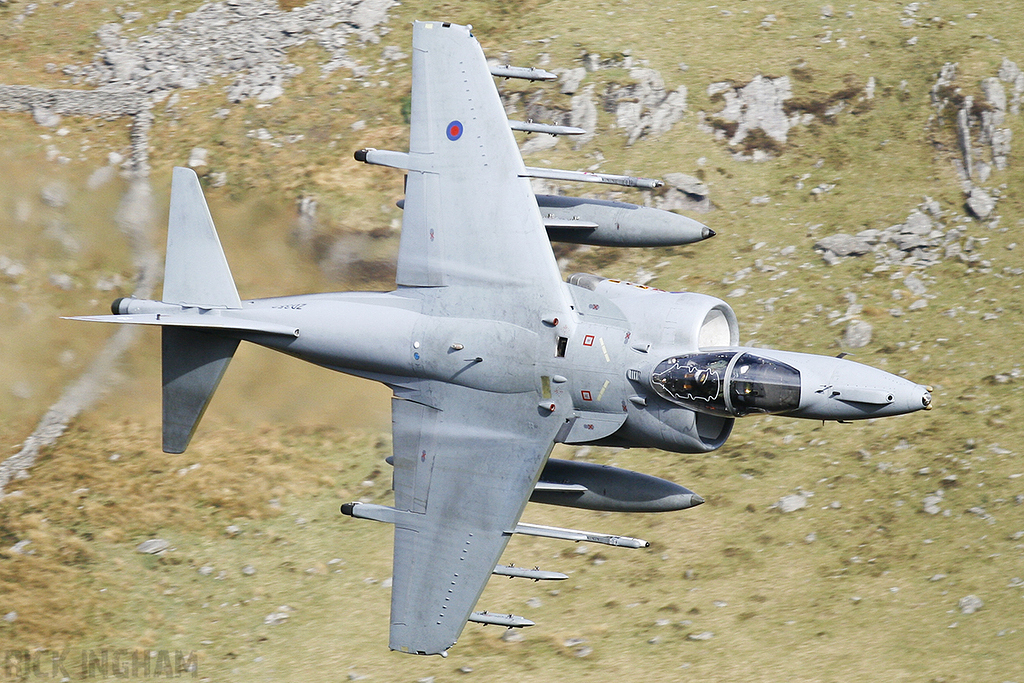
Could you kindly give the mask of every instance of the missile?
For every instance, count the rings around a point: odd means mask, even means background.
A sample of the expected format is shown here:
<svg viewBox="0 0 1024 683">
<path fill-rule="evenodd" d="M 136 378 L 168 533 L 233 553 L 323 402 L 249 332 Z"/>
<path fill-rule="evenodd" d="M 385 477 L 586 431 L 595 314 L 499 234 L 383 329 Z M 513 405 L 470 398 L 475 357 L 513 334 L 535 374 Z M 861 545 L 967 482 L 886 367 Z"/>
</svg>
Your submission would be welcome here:
<svg viewBox="0 0 1024 683">
<path fill-rule="evenodd" d="M 584 462 L 549 459 L 529 501 L 592 510 L 622 512 L 660 512 L 686 509 L 703 503 L 704 499 L 692 491 L 670 481 L 649 475 L 610 466 Z"/>
<path fill-rule="evenodd" d="M 299 337 L 301 332 L 298 328 L 246 318 L 245 313 L 238 309 L 215 309 L 140 299 L 133 297 L 120 297 L 113 301 L 111 307 L 112 315 L 84 316 L 65 317 L 64 319 L 92 322 L 99 322 L 216 330 L 225 332 L 244 333 L 259 333 L 292 337 Z"/>
<path fill-rule="evenodd" d="M 517 628 L 533 626 L 535 622 L 520 616 L 509 614 L 497 614 L 486 611 L 478 612 L 472 612 L 467 621 L 489 625 L 497 625 L 504 626 L 508 628 Z"/>
<path fill-rule="evenodd" d="M 648 189 L 653 189 L 664 185 L 663 181 L 649 178 L 584 171 L 575 171 L 559 169 L 551 169 L 532 167 L 525 167 L 524 172 L 520 173 L 520 177 L 540 178 L 556 180 L 610 184 Z"/>
<path fill-rule="evenodd" d="M 630 537 L 583 531 L 519 522 L 513 533 L 578 542 L 585 541 L 599 543 L 612 546 L 634 548 L 644 548 L 649 547 L 650 543 L 642 539 Z"/>
<path fill-rule="evenodd" d="M 558 572 L 541 570 L 536 568 L 532 570 L 513 566 L 497 565 L 491 573 L 495 575 L 506 576 L 512 578 L 527 578 L 535 581 L 544 580 L 564 580 L 568 578 L 568 575 Z"/>
<path fill-rule="evenodd" d="M 492 76 L 504 78 L 514 78 L 535 81 L 547 81 L 556 80 L 558 76 L 555 74 L 539 68 L 533 67 L 519 67 L 507 65 L 489 67 Z"/>
<path fill-rule="evenodd" d="M 668 211 L 621 202 L 552 195 L 535 195 L 551 241 L 602 246 L 642 247 L 673 246 L 694 243 L 713 237 L 716 233 L 710 228 L 695 220 Z"/>
<path fill-rule="evenodd" d="M 408 524 L 411 519 L 415 519 L 415 514 L 409 511 L 396 509 L 390 506 L 369 503 L 353 502 L 343 504 L 340 509 L 343 514 L 356 518 L 372 520 L 396 525 L 404 521 Z"/>
<path fill-rule="evenodd" d="M 510 129 L 530 133 L 536 132 L 541 133 L 547 133 L 554 136 L 561 135 L 580 135 L 586 133 L 585 129 L 571 126 L 566 126 L 552 125 L 536 123 L 531 120 L 523 121 L 509 120 Z"/>
</svg>

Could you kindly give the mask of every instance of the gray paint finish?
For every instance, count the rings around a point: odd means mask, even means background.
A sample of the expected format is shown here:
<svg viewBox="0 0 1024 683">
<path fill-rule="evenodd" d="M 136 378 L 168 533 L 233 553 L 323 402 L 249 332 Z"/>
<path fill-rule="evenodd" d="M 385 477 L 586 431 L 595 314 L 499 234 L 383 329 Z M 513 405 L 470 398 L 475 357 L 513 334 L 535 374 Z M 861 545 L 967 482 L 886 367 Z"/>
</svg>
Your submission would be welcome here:
<svg viewBox="0 0 1024 683">
<path fill-rule="evenodd" d="M 524 627 L 533 622 L 498 611 L 476 610 L 476 603 L 513 532 L 642 549 L 648 542 L 627 536 L 538 526 L 519 521 L 529 499 L 593 509 L 625 511 L 679 510 L 703 503 L 702 497 L 665 479 L 586 463 L 546 462 L 555 442 L 654 447 L 697 454 L 719 448 L 729 436 L 736 416 L 785 395 L 790 416 L 842 420 L 894 415 L 930 407 L 928 389 L 899 377 L 838 358 L 740 348 L 737 318 L 725 302 L 702 294 L 664 291 L 579 273 L 563 283 L 526 170 L 482 51 L 466 26 L 418 21 L 414 23 L 410 151 L 361 150 L 356 159 L 407 170 L 408 179 L 395 292 L 330 293 L 240 301 L 198 181 L 191 169 L 174 169 L 163 301 L 116 300 L 112 314 L 79 319 L 163 327 L 164 449 L 178 453 L 187 446 L 240 340 L 252 342 L 330 369 L 380 381 L 393 389 L 394 505 L 345 504 L 343 513 L 395 525 L 390 648 L 410 653 L 445 654 L 470 620 Z M 551 210 L 586 211 L 605 230 L 604 243 L 661 243 L 707 236 L 701 223 L 630 206 L 545 199 Z M 752 354 L 752 360 L 733 360 L 716 375 L 703 374 L 697 360 L 711 353 Z M 774 362 L 794 368 L 785 390 L 758 382 Z M 713 391 L 716 404 L 700 403 L 699 390 Z M 550 578 L 558 573 L 528 571 L 519 575 Z"/>
</svg>

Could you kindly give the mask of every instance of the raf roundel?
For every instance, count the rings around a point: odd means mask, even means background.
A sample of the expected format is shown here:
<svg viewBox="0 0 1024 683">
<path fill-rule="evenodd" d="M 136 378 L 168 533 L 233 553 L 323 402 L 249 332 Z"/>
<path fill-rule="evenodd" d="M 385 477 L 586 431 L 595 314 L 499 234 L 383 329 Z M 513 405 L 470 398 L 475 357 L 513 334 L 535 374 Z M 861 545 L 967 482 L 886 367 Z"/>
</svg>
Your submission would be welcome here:
<svg viewBox="0 0 1024 683">
<path fill-rule="evenodd" d="M 464 129 L 463 125 L 459 120 L 454 120 L 448 124 L 446 131 L 447 138 L 452 141 L 456 141 L 462 136 Z"/>
</svg>

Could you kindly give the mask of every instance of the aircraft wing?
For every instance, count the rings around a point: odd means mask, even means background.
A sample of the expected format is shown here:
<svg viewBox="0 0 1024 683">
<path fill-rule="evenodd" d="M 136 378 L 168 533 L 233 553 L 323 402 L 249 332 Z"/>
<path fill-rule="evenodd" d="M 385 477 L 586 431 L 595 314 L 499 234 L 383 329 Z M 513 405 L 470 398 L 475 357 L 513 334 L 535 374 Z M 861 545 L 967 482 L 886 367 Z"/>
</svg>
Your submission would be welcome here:
<svg viewBox="0 0 1024 683">
<path fill-rule="evenodd" d="M 507 323 L 524 330 L 510 337 L 550 340 L 550 356 L 555 357 L 556 331 L 542 321 L 554 318 L 570 319 L 572 311 L 519 151 L 481 47 L 467 27 L 439 22 L 415 22 L 413 32 L 413 74 L 409 154 L 366 150 L 366 161 L 407 169 L 403 224 L 397 268 L 398 287 L 421 301 L 425 320 L 450 318 Z M 538 408 L 539 392 L 505 387 L 491 392 L 443 382 L 413 380 L 395 388 L 393 405 L 395 528 L 390 647 L 404 652 L 443 654 L 458 638 L 518 522 L 564 420 Z M 532 351 L 528 358 L 508 358 L 508 363 L 534 364 Z"/>
<path fill-rule="evenodd" d="M 426 313 L 498 318 L 535 330 L 539 311 L 564 315 L 570 310 L 565 290 L 529 180 L 515 139 L 481 47 L 466 26 L 437 22 L 415 22 L 413 32 L 413 70 L 410 124 L 410 150 L 406 160 L 395 164 L 408 169 L 403 221 L 397 268 L 397 282 L 400 287 L 448 287 L 444 303 L 431 310 L 432 298 L 426 297 Z"/>
<path fill-rule="evenodd" d="M 496 394 L 435 382 L 421 382 L 420 389 L 405 395 L 430 402 L 393 398 L 394 483 L 395 499 L 396 516 L 390 635 L 390 649 L 419 654 L 442 654 L 451 647 L 458 638 L 518 522 L 553 445 L 559 424 L 541 418 L 533 394 Z"/>
</svg>

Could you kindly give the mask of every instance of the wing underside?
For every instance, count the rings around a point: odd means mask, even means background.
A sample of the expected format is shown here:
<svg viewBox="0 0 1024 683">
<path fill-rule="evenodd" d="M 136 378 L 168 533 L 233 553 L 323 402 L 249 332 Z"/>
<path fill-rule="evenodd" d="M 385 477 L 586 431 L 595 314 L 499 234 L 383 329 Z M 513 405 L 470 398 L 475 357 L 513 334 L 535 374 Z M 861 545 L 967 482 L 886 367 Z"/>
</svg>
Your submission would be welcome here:
<svg viewBox="0 0 1024 683">
<path fill-rule="evenodd" d="M 572 310 L 513 134 L 480 45 L 466 26 L 437 22 L 415 22 L 413 30 L 413 74 L 409 154 L 386 154 L 397 166 L 408 170 L 402 231 L 397 268 L 397 285 L 421 301 L 425 329 L 445 330 L 446 323 L 457 318 L 508 323 L 555 353 L 557 331 L 543 320 L 569 319 Z M 513 532 L 564 420 L 538 407 L 539 393 L 495 393 L 442 382 L 415 381 L 396 389 L 393 411 L 395 507 L 404 512 L 396 515 L 390 648 L 424 655 L 443 653 L 455 643 Z M 482 350 L 484 371 L 515 376 L 518 387 L 534 385 L 534 357 L 512 357 L 498 339 Z M 498 356 L 508 360 L 492 371 L 489 363 Z"/>
<path fill-rule="evenodd" d="M 413 74 L 408 168 L 402 230 L 397 267 L 397 282 L 400 287 L 448 288 L 437 310 L 445 315 L 463 313 L 481 317 L 493 316 L 529 328 L 536 320 L 536 311 L 567 312 L 569 306 L 562 281 L 535 198 L 527 178 L 521 155 L 482 49 L 466 26 L 433 22 L 415 22 L 413 33 Z"/>
<path fill-rule="evenodd" d="M 421 390 L 406 395 L 428 401 L 431 405 L 400 398 L 393 400 L 394 472 L 395 508 L 414 513 L 400 516 L 395 528 L 390 647 L 396 650 L 420 654 L 442 654 L 455 643 L 510 538 L 553 445 L 557 423 L 540 417 L 533 394 L 501 394 L 482 392 L 446 384 L 425 383 Z"/>
</svg>

